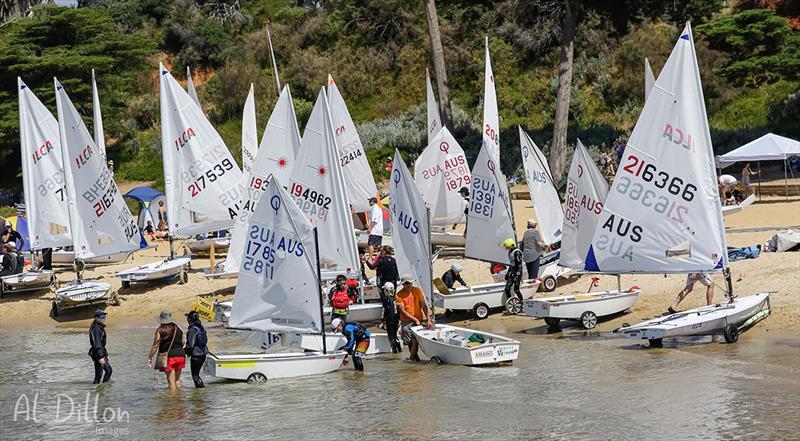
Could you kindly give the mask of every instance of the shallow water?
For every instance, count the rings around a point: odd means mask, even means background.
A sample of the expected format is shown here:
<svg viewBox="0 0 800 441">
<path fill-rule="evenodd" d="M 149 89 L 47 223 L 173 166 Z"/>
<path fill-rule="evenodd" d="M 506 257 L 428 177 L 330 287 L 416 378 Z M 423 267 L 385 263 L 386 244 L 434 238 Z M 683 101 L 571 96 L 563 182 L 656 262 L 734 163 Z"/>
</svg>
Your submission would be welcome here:
<svg viewBox="0 0 800 441">
<path fill-rule="evenodd" d="M 94 371 L 87 355 L 88 338 L 84 330 L 3 331 L 0 339 L 0 439 L 291 439 L 645 439 L 791 439 L 800 434 L 800 341 L 796 335 L 743 336 L 737 345 L 688 340 L 664 349 L 650 350 L 611 335 L 575 333 L 555 336 L 515 334 L 523 343 L 520 359 L 511 367 L 477 368 L 410 363 L 390 354 L 366 361 L 366 374 L 346 370 L 326 375 L 252 385 L 208 379 L 206 390 L 195 390 L 186 374 L 182 392 L 169 394 L 162 374 L 147 368 L 145 359 L 154 330 L 141 328 L 110 329 L 109 346 L 114 373 L 111 383 L 97 387 L 89 384 Z M 246 350 L 233 332 L 211 331 L 212 351 Z"/>
</svg>

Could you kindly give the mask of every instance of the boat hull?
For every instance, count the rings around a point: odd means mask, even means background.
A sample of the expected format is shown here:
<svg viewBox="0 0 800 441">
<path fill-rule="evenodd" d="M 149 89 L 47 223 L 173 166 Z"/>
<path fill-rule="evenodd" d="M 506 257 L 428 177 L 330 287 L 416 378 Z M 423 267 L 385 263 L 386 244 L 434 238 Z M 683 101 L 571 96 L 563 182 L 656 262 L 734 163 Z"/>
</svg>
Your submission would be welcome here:
<svg viewBox="0 0 800 441">
<path fill-rule="evenodd" d="M 223 237 L 225 238 L 189 239 L 185 242 L 186 247 L 193 253 L 206 253 L 210 252 L 212 241 L 214 244 L 215 252 L 219 252 L 227 250 L 230 245 L 230 237 Z"/>
<path fill-rule="evenodd" d="M 23 273 L 7 276 L 0 278 L 0 296 L 16 292 L 34 291 L 48 289 L 56 285 L 55 273 L 51 270 L 32 270 Z"/>
<path fill-rule="evenodd" d="M 383 308 L 382 304 L 376 303 L 361 303 L 356 304 L 350 304 L 347 321 L 360 323 L 367 322 L 372 322 L 381 320 L 383 316 Z M 323 311 L 325 323 L 330 323 L 332 309 L 326 306 Z"/>
<path fill-rule="evenodd" d="M 640 290 L 634 289 L 626 291 L 610 291 L 529 299 L 523 303 L 523 311 L 530 316 L 540 318 L 554 318 L 572 320 L 578 320 L 586 312 L 592 312 L 598 317 L 613 315 L 631 308 L 640 294 Z"/>
<path fill-rule="evenodd" d="M 438 292 L 434 292 L 433 301 L 435 307 L 456 311 L 473 310 L 479 305 L 485 305 L 489 308 L 499 308 L 504 306 L 505 298 L 504 291 L 505 283 L 491 283 L 493 284 L 480 285 L 467 288 L 462 288 L 453 290 L 448 294 L 442 294 Z M 524 298 L 535 295 L 541 281 L 537 279 L 523 281 L 520 285 L 520 290 Z"/>
<path fill-rule="evenodd" d="M 109 265 L 124 263 L 132 253 L 130 252 L 122 252 L 106 256 L 84 259 L 83 261 L 87 267 Z M 73 251 L 59 250 L 54 250 L 52 253 L 52 265 L 57 266 L 70 266 L 74 264 L 75 256 Z M 37 254 L 30 256 L 32 261 L 34 259 L 37 264 L 42 264 L 42 258 L 41 254 Z"/>
<path fill-rule="evenodd" d="M 245 381 L 251 380 L 258 374 L 262 375 L 268 380 L 323 374 L 333 372 L 340 367 L 344 358 L 347 354 L 343 352 L 328 354 L 323 354 L 319 352 L 307 352 L 305 353 L 253 354 L 231 355 L 219 355 L 209 354 L 206 360 L 205 369 L 208 374 L 221 378 Z"/>
<path fill-rule="evenodd" d="M 473 366 L 482 365 L 487 365 L 512 362 L 518 358 L 521 342 L 495 334 L 447 325 L 436 325 L 432 330 L 418 325 L 412 329 L 423 353 L 432 358 L 437 358 L 442 362 L 448 364 Z M 468 339 L 471 334 L 478 334 L 486 338 L 486 343 L 471 347 L 455 345 L 448 343 L 453 335 L 459 335 L 463 339 Z"/>
<path fill-rule="evenodd" d="M 280 341 L 282 346 L 301 348 L 307 350 L 318 351 L 322 351 L 322 335 L 284 333 L 280 335 Z M 384 333 L 372 333 L 370 340 L 370 345 L 367 354 L 391 353 L 392 351 L 389 342 L 388 335 Z M 346 343 L 346 338 L 340 334 L 326 334 L 326 350 L 331 351 L 343 347 Z"/>
<path fill-rule="evenodd" d="M 138 282 L 155 281 L 178 276 L 190 263 L 192 259 L 188 256 L 174 257 L 176 258 L 151 263 L 122 271 L 116 273 L 115 276 L 124 282 Z"/>
<path fill-rule="evenodd" d="M 759 293 L 749 296 L 735 299 L 732 304 L 726 303 L 718 304 L 697 308 L 658 318 L 618 329 L 617 332 L 628 338 L 636 339 L 657 340 L 672 337 L 721 334 L 728 325 L 739 326 L 761 310 L 769 311 L 769 293 Z"/>
<path fill-rule="evenodd" d="M 54 306 L 58 309 L 70 309 L 84 306 L 108 303 L 111 299 L 111 285 L 107 283 L 87 280 L 69 282 L 57 290 L 55 294 Z"/>
</svg>

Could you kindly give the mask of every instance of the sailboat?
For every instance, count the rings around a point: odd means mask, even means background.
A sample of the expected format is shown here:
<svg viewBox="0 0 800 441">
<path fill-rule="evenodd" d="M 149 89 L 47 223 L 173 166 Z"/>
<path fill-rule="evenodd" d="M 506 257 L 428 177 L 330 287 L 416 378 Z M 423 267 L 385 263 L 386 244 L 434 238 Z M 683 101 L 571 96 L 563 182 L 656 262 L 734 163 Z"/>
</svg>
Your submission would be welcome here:
<svg viewBox="0 0 800 441">
<path fill-rule="evenodd" d="M 54 78 L 58 116 L 58 122 L 69 222 L 75 253 L 76 260 L 125 252 L 131 252 L 139 248 L 141 237 L 136 221 L 127 207 L 105 162 L 80 116 L 60 83 Z M 108 302 L 110 298 L 111 285 L 105 282 L 82 280 L 80 267 L 76 265 L 77 280 L 64 285 L 56 291 L 52 312 L 54 316 L 62 309 Z"/>
<path fill-rule="evenodd" d="M 663 338 L 695 335 L 724 334 L 727 342 L 736 342 L 739 334 L 770 314 L 770 296 L 768 292 L 737 298 L 734 293 L 727 258 L 725 234 L 712 147 L 691 27 L 687 23 L 651 91 L 626 147 L 623 158 L 604 206 L 585 261 L 585 270 L 616 273 L 706 273 L 722 271 L 726 281 L 727 302 L 680 312 L 618 329 L 619 333 L 628 338 L 649 340 L 651 346 L 661 346 Z"/>
<path fill-rule="evenodd" d="M 263 204 L 258 204 L 247 225 L 246 255 L 242 262 L 229 323 L 231 328 L 266 333 L 299 333 L 321 334 L 325 346 L 317 232 L 277 178 L 273 178 L 262 195 Z M 320 352 L 225 355 L 208 354 L 206 369 L 213 376 L 257 383 L 275 379 L 327 373 L 337 370 L 347 354 L 341 351 L 329 353 L 326 347 Z"/>
<path fill-rule="evenodd" d="M 434 286 L 431 271 L 432 267 L 431 242 L 429 233 L 430 213 L 400 153 L 396 149 L 390 183 L 392 228 L 394 241 L 397 251 L 397 261 L 399 273 L 412 275 L 423 292 L 427 305 L 433 305 Z M 511 362 L 519 356 L 520 342 L 499 335 L 442 324 L 431 324 L 431 327 L 417 326 L 412 329 L 422 352 L 438 363 L 465 365 L 479 365 Z M 470 343 L 470 338 L 477 342 Z"/>
<path fill-rule="evenodd" d="M 580 140 L 578 140 L 568 176 L 559 265 L 564 267 L 582 269 L 586 266 L 584 260 L 597 225 L 608 191 L 608 184 Z M 593 292 L 582 294 L 526 299 L 523 305 L 523 311 L 530 316 L 543 318 L 550 327 L 556 327 L 562 319 L 577 320 L 586 329 L 595 328 L 599 317 L 615 314 L 631 308 L 641 292 L 636 287 L 623 291 L 619 285 L 619 277 L 617 291 Z"/>
</svg>

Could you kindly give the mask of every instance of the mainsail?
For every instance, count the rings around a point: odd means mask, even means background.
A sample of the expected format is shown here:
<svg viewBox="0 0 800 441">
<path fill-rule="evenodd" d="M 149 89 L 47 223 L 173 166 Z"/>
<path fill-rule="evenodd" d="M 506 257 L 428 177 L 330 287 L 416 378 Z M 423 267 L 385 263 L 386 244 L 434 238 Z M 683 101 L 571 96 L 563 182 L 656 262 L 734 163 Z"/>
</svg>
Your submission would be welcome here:
<svg viewBox="0 0 800 441">
<path fill-rule="evenodd" d="M 649 94 L 653 87 L 655 83 L 655 78 L 648 59 L 645 57 L 645 93 L 644 97 L 646 101 Z"/>
<path fill-rule="evenodd" d="M 464 151 L 446 127 L 442 127 L 426 148 L 416 160 L 414 176 L 417 186 L 425 201 L 431 209 L 431 224 L 436 225 L 450 225 L 457 222 L 462 223 L 467 221 L 463 216 L 464 208 L 464 200 L 458 193 L 461 188 L 470 186 L 471 176 L 469 167 Z"/>
<path fill-rule="evenodd" d="M 320 310 L 320 293 L 313 227 L 294 203 L 278 179 L 273 179 L 262 196 L 265 203 L 258 205 L 247 223 L 247 239 L 229 322 L 229 327 L 267 332 L 289 332 L 320 333 L 322 325 Z"/>
<path fill-rule="evenodd" d="M 428 144 L 430 145 L 442 126 L 438 106 L 434 95 L 429 71 L 426 68 L 426 96 L 427 118 L 427 136 Z"/>
<path fill-rule="evenodd" d="M 94 141 L 99 150 L 100 155 L 104 158 L 107 156 L 105 143 L 101 109 L 98 90 L 96 82 L 95 73 L 94 69 L 92 69 L 92 86 L 93 108 L 93 121 Z"/>
<path fill-rule="evenodd" d="M 27 85 L 18 77 L 19 120 L 23 183 L 31 251 L 35 250 L 72 245 L 69 217 L 58 122 Z"/>
<path fill-rule="evenodd" d="M 642 112 L 629 140 L 602 213 L 586 259 L 586 270 L 606 272 L 685 273 L 716 270 L 728 265 L 720 199 L 717 188 L 713 153 L 696 56 L 690 25 L 687 23 L 647 99 Z"/>
<path fill-rule="evenodd" d="M 160 80 L 160 99 L 162 148 L 169 227 L 170 233 L 174 235 L 190 235 L 228 228 L 232 226 L 239 210 L 238 203 L 243 195 L 242 187 L 243 175 L 221 137 L 206 118 L 201 109 L 163 66 L 159 64 Z"/>
<path fill-rule="evenodd" d="M 70 222 L 76 260 L 133 251 L 139 248 L 141 236 L 136 221 L 130 212 L 106 164 L 83 121 L 60 83 L 54 79 L 57 105 L 60 136 Z"/>
<path fill-rule="evenodd" d="M 343 98 L 330 74 L 328 80 L 328 97 L 331 119 L 334 127 L 340 166 L 344 174 L 344 180 L 348 190 L 348 201 L 356 211 L 361 212 L 370 210 L 368 200 L 378 194 L 377 188 L 361 141 Z"/>
<path fill-rule="evenodd" d="M 290 195 L 312 225 L 318 229 L 319 237 L 320 258 L 323 266 L 341 271 L 355 271 L 360 267 L 351 212 L 347 199 L 343 170 L 339 165 L 339 157 L 326 95 L 322 88 L 309 118 L 303 137 L 300 150 L 287 187 Z"/>
<path fill-rule="evenodd" d="M 198 107 L 202 109 L 202 105 L 201 104 L 194 85 L 191 74 L 191 69 L 187 66 L 186 70 L 187 72 L 187 91 L 192 100 L 196 103 Z"/>
<path fill-rule="evenodd" d="M 564 214 L 563 231 L 559 260 L 559 265 L 571 268 L 583 269 L 585 256 L 591 243 L 608 191 L 608 184 L 582 143 L 578 139 L 568 176 Z"/>
<path fill-rule="evenodd" d="M 508 262 L 507 252 L 503 247 L 504 240 L 511 238 L 516 240 L 512 210 L 508 196 L 507 184 L 498 164 L 490 157 L 488 147 L 484 143 L 472 170 L 470 203 L 469 207 L 465 248 L 465 257 L 494 262 L 504 263 Z"/>
<path fill-rule="evenodd" d="M 519 132 L 522 158 L 527 184 L 538 222 L 543 241 L 549 245 L 553 244 L 561 240 L 562 226 L 564 218 L 561 203 L 545 156 L 538 148 L 530 137 L 519 126 Z"/>
<path fill-rule="evenodd" d="M 241 147 L 243 171 L 245 176 L 252 171 L 252 166 L 258 150 L 258 142 L 254 90 L 252 82 L 246 100 L 243 111 L 242 130 L 242 143 Z"/>
<path fill-rule="evenodd" d="M 390 190 L 391 200 L 390 209 L 393 241 L 396 251 L 398 271 L 402 274 L 409 274 L 414 276 L 424 293 L 429 305 L 432 305 L 432 289 L 430 247 L 428 217 L 426 205 L 416 185 L 399 152 L 396 149 L 393 164 L 393 168 L 390 180 Z"/>
<path fill-rule="evenodd" d="M 496 164 L 500 164 L 499 151 L 500 153 L 499 134 L 500 127 L 496 91 L 488 44 L 488 37 L 485 37 L 485 61 L 484 96 L 484 108 L 482 133 L 483 145 L 487 146 L 489 152 L 489 158 L 493 159 Z"/>
</svg>

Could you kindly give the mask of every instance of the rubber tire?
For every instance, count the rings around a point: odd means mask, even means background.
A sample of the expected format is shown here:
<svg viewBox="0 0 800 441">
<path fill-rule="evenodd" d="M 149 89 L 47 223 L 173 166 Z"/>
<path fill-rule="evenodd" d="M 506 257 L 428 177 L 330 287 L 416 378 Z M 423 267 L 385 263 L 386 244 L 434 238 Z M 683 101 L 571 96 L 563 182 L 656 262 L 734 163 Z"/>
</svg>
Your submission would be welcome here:
<svg viewBox="0 0 800 441">
<path fill-rule="evenodd" d="M 125 289 L 130 288 L 131 284 L 131 282 L 129 281 L 122 281 L 121 287 Z"/>
<path fill-rule="evenodd" d="M 56 290 L 58 290 L 59 289 L 61 285 L 59 280 L 54 274 L 52 282 L 52 287 Z"/>
<path fill-rule="evenodd" d="M 75 268 L 77 272 L 82 272 L 86 270 L 86 264 L 85 262 L 80 260 L 76 260 L 75 263 Z"/>
<path fill-rule="evenodd" d="M 557 286 L 557 281 L 555 277 L 553 276 L 546 276 L 542 281 L 542 285 L 544 289 L 545 292 L 552 292 L 556 290 Z"/>
<path fill-rule="evenodd" d="M 738 328 L 734 325 L 728 325 L 724 330 L 723 334 L 726 342 L 730 344 L 738 342 L 739 332 Z"/>
<path fill-rule="evenodd" d="M 580 318 L 580 322 L 581 326 L 585 329 L 592 329 L 596 326 L 597 322 L 597 318 L 596 314 L 591 311 L 585 311 Z"/>
<path fill-rule="evenodd" d="M 437 365 L 440 365 L 445 364 L 443 360 L 438 356 L 435 356 L 431 357 L 430 361 Z"/>
<path fill-rule="evenodd" d="M 266 376 L 261 373 L 256 372 L 249 375 L 246 380 L 248 384 L 259 384 L 266 383 L 268 380 Z"/>
<path fill-rule="evenodd" d="M 513 296 L 506 300 L 505 305 L 505 310 L 510 314 L 516 315 L 522 312 L 522 304 L 516 296 Z"/>
<path fill-rule="evenodd" d="M 58 309 L 57 303 L 54 301 L 52 301 L 51 308 L 51 313 L 53 317 L 58 317 L 59 310 Z"/>
<path fill-rule="evenodd" d="M 479 303 L 473 306 L 472 313 L 473 317 L 477 320 L 482 320 L 487 318 L 490 312 L 489 306 L 484 303 Z"/>
<path fill-rule="evenodd" d="M 545 317 L 544 319 L 546 324 L 550 327 L 558 327 L 561 319 L 559 318 L 549 317 Z"/>
<path fill-rule="evenodd" d="M 179 274 L 178 280 L 178 284 L 183 285 L 187 283 L 188 283 L 188 272 L 186 271 L 181 271 Z"/>
<path fill-rule="evenodd" d="M 649 342 L 650 348 L 663 348 L 663 340 L 659 338 L 660 339 L 649 339 Z"/>
</svg>

